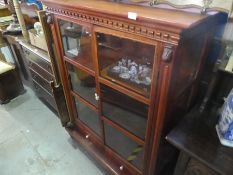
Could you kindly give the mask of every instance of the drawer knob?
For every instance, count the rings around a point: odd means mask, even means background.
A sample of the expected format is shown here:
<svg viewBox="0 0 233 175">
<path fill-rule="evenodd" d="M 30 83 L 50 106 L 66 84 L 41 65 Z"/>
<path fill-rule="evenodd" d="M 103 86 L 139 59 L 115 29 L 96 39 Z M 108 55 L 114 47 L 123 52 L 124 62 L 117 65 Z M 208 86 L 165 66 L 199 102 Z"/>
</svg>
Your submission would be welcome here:
<svg viewBox="0 0 233 175">
<path fill-rule="evenodd" d="M 98 102 L 99 98 L 99 97 L 97 93 L 95 93 L 95 98 Z"/>
<path fill-rule="evenodd" d="M 122 167 L 121 165 L 119 169 L 122 171 L 124 169 L 123 165 Z"/>
</svg>

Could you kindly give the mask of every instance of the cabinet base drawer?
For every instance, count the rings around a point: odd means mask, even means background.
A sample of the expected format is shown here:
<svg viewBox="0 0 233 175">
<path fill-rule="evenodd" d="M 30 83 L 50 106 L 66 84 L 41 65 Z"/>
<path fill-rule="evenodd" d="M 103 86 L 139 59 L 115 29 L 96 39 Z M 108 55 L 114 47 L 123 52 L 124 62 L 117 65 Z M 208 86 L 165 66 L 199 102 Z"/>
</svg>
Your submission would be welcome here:
<svg viewBox="0 0 233 175">
<path fill-rule="evenodd" d="M 89 128 L 82 124 L 77 119 L 76 124 L 76 128 L 74 129 L 70 129 L 66 128 L 72 138 L 76 141 L 78 141 L 79 145 L 87 150 L 88 154 L 88 156 L 90 156 L 96 160 L 96 163 L 100 163 L 100 164 L 108 173 L 106 174 L 117 175 L 141 175 L 141 173 L 131 168 L 130 168 L 117 156 L 107 147 L 103 146 L 99 140 L 95 135 Z"/>
</svg>

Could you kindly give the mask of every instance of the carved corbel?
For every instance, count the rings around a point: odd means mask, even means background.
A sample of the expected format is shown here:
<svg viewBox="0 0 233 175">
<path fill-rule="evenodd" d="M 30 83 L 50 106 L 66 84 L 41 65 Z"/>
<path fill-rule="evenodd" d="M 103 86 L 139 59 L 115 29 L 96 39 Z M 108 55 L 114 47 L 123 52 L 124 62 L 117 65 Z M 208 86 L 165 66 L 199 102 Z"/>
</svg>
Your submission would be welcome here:
<svg viewBox="0 0 233 175">
<path fill-rule="evenodd" d="M 171 60 L 173 53 L 172 55 L 173 51 L 173 46 L 169 45 L 165 45 L 164 48 L 162 56 L 162 60 L 166 62 L 169 62 Z"/>
<path fill-rule="evenodd" d="M 53 18 L 51 14 L 52 13 L 46 13 L 46 20 L 47 24 L 52 24 Z"/>
</svg>

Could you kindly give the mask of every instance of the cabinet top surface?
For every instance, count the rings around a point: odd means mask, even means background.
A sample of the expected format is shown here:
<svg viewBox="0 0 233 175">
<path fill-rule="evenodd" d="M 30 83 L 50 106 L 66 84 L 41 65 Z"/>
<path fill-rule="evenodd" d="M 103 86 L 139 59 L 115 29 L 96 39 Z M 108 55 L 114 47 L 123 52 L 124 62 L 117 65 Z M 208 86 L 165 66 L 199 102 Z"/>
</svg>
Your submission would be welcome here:
<svg viewBox="0 0 233 175">
<path fill-rule="evenodd" d="M 198 23 L 203 20 L 204 20 L 209 16 L 207 15 L 203 15 L 196 13 L 191 13 L 180 11 L 164 9 L 147 7 L 117 3 L 107 1 L 99 0 L 77 0 L 79 1 L 73 0 L 42 0 L 43 3 L 48 6 L 61 7 L 72 9 L 77 9 L 105 14 L 124 18 L 128 19 L 128 12 L 133 12 L 137 14 L 137 21 L 151 21 L 178 26 L 181 28 L 187 28 Z"/>
<path fill-rule="evenodd" d="M 50 60 L 46 51 L 40 49 L 28 43 L 23 40 L 22 40 L 20 41 L 19 42 L 20 46 L 21 45 L 33 53 L 37 55 L 48 62 L 50 62 Z"/>
</svg>

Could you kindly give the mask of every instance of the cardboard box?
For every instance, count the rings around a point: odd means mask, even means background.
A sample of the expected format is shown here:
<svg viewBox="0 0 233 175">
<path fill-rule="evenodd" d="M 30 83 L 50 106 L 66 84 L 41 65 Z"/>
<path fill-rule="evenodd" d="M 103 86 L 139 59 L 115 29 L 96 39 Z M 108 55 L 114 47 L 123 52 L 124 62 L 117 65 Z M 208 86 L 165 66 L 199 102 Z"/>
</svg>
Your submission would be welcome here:
<svg viewBox="0 0 233 175">
<path fill-rule="evenodd" d="M 47 44 L 45 38 L 45 36 L 43 35 L 39 35 L 41 36 L 37 35 L 37 34 L 35 29 L 30 29 L 29 31 L 28 29 L 29 35 L 29 36 L 31 44 L 43 50 L 48 51 Z"/>
</svg>

